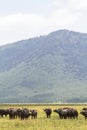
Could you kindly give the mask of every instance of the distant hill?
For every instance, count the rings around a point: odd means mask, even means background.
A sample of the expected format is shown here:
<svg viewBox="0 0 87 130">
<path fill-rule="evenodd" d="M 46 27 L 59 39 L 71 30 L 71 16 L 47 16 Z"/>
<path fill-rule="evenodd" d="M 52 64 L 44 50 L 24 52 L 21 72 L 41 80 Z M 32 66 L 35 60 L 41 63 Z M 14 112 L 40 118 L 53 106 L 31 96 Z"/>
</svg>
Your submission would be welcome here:
<svg viewBox="0 0 87 130">
<path fill-rule="evenodd" d="M 18 102 L 25 103 L 31 103 L 31 102 L 35 103 L 39 103 L 43 102 L 47 103 L 49 102 L 53 103 L 58 102 L 87 102 L 87 34 L 65 30 L 60 30 L 51 33 L 46 36 L 42 36 L 25 40 L 19 41 L 15 43 L 6 45 L 0 47 L 0 102 L 3 103 L 7 102 L 10 103 L 20 103 Z"/>
</svg>

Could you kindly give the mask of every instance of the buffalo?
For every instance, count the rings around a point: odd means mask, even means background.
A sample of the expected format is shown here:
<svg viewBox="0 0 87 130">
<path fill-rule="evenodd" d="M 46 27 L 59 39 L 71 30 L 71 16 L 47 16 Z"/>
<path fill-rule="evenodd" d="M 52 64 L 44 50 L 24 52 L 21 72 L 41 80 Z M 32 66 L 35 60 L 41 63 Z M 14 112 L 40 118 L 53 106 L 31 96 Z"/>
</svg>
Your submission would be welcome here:
<svg viewBox="0 0 87 130">
<path fill-rule="evenodd" d="M 5 114 L 6 117 L 9 113 L 9 109 L 0 109 L 0 115 L 2 118 Z"/>
<path fill-rule="evenodd" d="M 82 115 L 86 118 L 84 119 L 87 119 L 87 108 L 84 107 L 80 113 Z"/>
<path fill-rule="evenodd" d="M 44 109 L 45 114 L 46 113 L 47 118 L 50 118 L 52 113 L 52 110 L 50 108 L 46 108 L 47 109 Z"/>
<path fill-rule="evenodd" d="M 17 118 L 18 112 L 19 109 L 15 108 L 9 108 L 9 117 L 10 119 L 14 119 Z"/>
<path fill-rule="evenodd" d="M 60 108 L 59 109 L 55 109 L 54 112 L 57 112 L 55 113 L 59 114 L 60 119 L 64 119 L 62 118 L 66 119 L 68 116 L 68 109 L 64 109 Z"/>
<path fill-rule="evenodd" d="M 33 110 L 35 109 L 31 110 L 30 109 L 30 114 L 32 118 L 35 118 L 33 119 L 37 118 L 37 110 Z"/>
<path fill-rule="evenodd" d="M 20 116 L 21 120 L 28 119 L 31 114 L 27 108 L 25 108 L 20 111 Z"/>
</svg>

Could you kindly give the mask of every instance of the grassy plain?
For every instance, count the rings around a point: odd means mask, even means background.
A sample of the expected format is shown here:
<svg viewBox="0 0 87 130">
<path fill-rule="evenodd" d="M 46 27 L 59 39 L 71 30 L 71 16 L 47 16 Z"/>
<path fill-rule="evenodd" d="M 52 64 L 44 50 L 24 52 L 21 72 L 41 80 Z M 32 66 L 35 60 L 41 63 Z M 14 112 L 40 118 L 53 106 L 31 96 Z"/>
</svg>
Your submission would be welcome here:
<svg viewBox="0 0 87 130">
<path fill-rule="evenodd" d="M 12 107 L 19 108 L 24 108 L 33 109 L 37 109 L 38 113 L 38 117 L 37 119 L 33 119 L 29 118 L 28 120 L 24 120 L 16 119 L 10 120 L 8 116 L 6 117 L 0 117 L 0 130 L 87 130 L 87 121 L 83 116 L 79 114 L 79 118 L 77 119 L 63 119 L 61 120 L 57 114 L 53 112 L 51 118 L 49 119 L 47 119 L 45 114 L 43 110 L 45 108 L 52 108 L 52 110 L 56 108 L 65 107 L 72 107 L 77 109 L 80 114 L 80 112 L 84 106 L 85 107 L 87 106 L 85 105 L 71 104 L 73 105 L 67 104 L 63 105 L 58 104 L 57 106 L 57 104 L 53 104 L 53 105 L 50 104 L 46 105 L 48 104 L 38 105 L 39 104 L 33 105 L 35 104 L 31 105 L 27 104 L 23 105 L 16 105 L 12 104 L 14 105 L 0 105 L 0 109 L 3 108 L 14 108 Z"/>
</svg>

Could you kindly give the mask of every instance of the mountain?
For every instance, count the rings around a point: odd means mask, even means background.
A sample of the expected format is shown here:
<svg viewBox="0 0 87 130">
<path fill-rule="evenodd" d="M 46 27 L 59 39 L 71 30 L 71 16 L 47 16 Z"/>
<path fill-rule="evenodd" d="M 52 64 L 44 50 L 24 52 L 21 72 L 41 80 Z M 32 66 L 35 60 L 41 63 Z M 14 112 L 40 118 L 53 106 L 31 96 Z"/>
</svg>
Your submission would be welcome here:
<svg viewBox="0 0 87 130">
<path fill-rule="evenodd" d="M 0 47 L 0 103 L 32 103 L 41 103 L 41 102 L 45 103 L 52 102 L 50 103 L 63 102 L 87 102 L 87 34 L 83 33 L 75 32 L 67 30 L 60 30 L 51 33 L 45 36 L 42 36 L 29 39 L 16 42 L 12 44 L 5 45 Z"/>
</svg>

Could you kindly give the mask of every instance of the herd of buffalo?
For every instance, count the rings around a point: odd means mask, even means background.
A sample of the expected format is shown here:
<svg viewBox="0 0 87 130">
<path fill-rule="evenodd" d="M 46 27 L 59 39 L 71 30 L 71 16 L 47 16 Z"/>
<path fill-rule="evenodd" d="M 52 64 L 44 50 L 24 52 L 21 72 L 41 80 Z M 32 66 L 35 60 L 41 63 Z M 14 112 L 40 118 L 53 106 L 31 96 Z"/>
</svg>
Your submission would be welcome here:
<svg viewBox="0 0 87 130">
<path fill-rule="evenodd" d="M 10 119 L 20 118 L 21 120 L 28 119 L 30 117 L 35 119 L 36 117 L 37 119 L 37 114 L 38 114 L 37 110 L 33 109 L 34 110 L 30 110 L 26 108 L 21 109 L 19 108 L 10 108 L 8 109 L 0 109 L 0 115 L 1 117 L 6 116 L 8 115 Z M 77 119 L 78 118 L 78 114 L 79 114 L 77 110 L 78 109 L 72 108 L 64 107 L 66 108 L 59 108 L 52 111 L 52 109 L 50 108 L 43 109 L 43 110 L 46 114 L 47 118 L 50 118 L 53 111 L 54 112 L 58 114 L 60 119 Z M 84 119 L 87 119 L 87 108 L 83 108 L 80 113 L 82 115 L 86 118 Z"/>
<path fill-rule="evenodd" d="M 26 108 L 22 109 L 18 108 L 10 108 L 8 109 L 0 109 L 0 115 L 1 117 L 9 115 L 10 120 L 11 119 L 14 119 L 18 117 L 22 120 L 27 119 L 31 116 L 33 118 L 37 118 L 37 110 L 29 110 Z"/>
<path fill-rule="evenodd" d="M 78 113 L 77 109 L 65 107 L 66 108 L 61 108 L 53 110 L 53 112 L 57 113 L 58 114 L 60 119 L 77 119 L 78 117 Z M 51 117 L 52 111 L 49 107 L 48 109 L 44 109 L 44 110 L 46 114 L 47 118 L 50 117 Z M 82 115 L 86 118 L 84 119 L 87 119 L 87 108 L 83 108 L 80 113 Z"/>
</svg>

